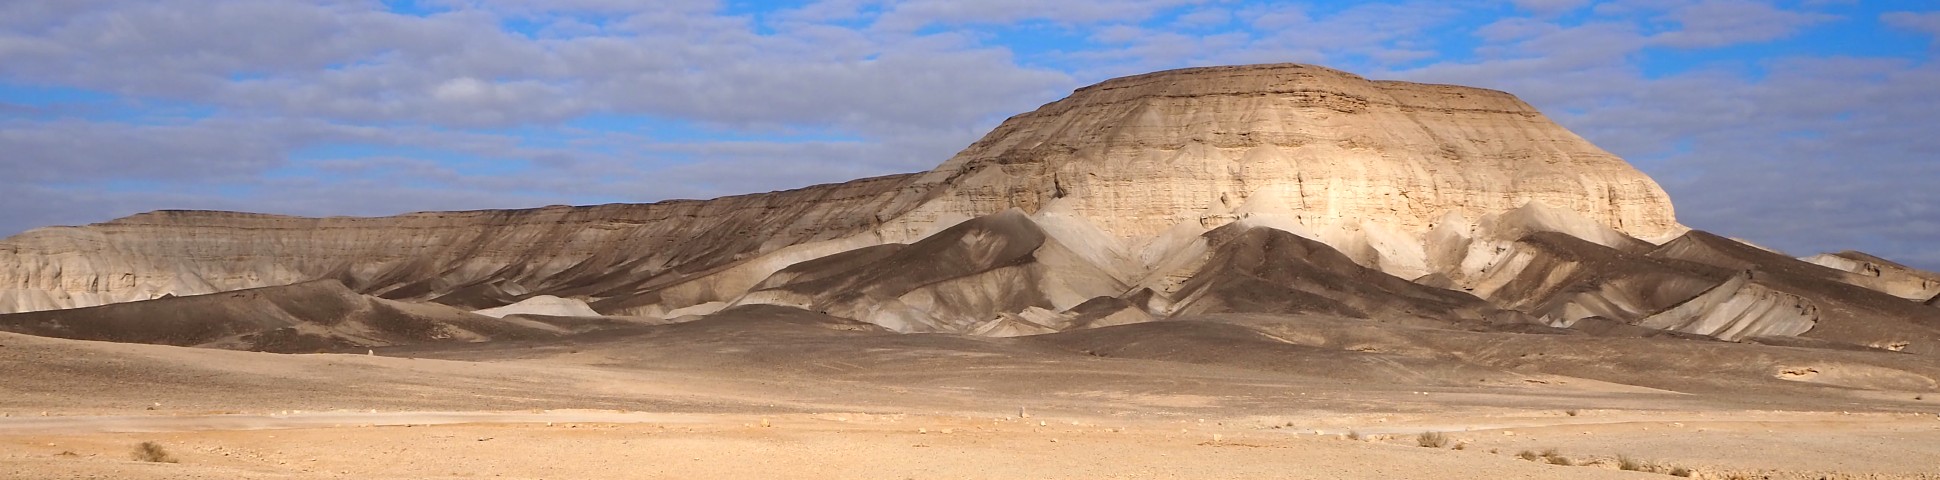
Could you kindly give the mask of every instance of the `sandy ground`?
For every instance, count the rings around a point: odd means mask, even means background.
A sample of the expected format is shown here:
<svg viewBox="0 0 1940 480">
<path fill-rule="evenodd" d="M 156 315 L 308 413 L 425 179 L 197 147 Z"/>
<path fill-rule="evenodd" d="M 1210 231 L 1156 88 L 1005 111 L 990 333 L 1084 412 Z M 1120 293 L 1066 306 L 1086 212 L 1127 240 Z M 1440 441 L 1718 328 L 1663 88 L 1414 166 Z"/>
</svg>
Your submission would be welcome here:
<svg viewBox="0 0 1940 480">
<path fill-rule="evenodd" d="M 1541 363 L 1544 369 L 1490 369 L 1423 357 L 1375 356 L 1210 340 L 1178 343 L 1188 332 L 1132 330 L 1127 338 L 1086 338 L 1083 349 L 1111 342 L 1141 347 L 1099 352 L 1044 342 L 858 333 L 803 323 L 722 323 L 664 327 L 626 336 L 587 338 L 564 344 L 484 344 L 458 349 L 395 349 L 371 355 L 285 355 L 0 335 L 0 479 L 569 478 L 791 478 L 814 479 L 1666 478 L 1676 468 L 1698 478 L 1852 479 L 1940 479 L 1940 395 L 1910 391 L 1845 389 L 1752 377 L 1736 383 L 1702 382 L 1685 370 L 1662 369 L 1655 387 L 1598 380 L 1632 378 L 1566 362 Z M 159 442 L 176 463 L 135 462 L 131 454 L 140 442 Z M 1416 445 L 1422 432 L 1441 432 L 1449 443 L 1434 449 Z M 1629 458 L 1641 471 L 1621 471 L 1619 458 Z M 1569 351 L 1569 344 L 1529 356 Z"/>
<path fill-rule="evenodd" d="M 1704 478 L 1934 478 L 1933 445 L 1940 444 L 1940 418 L 1907 414 L 1636 412 L 1594 411 L 1568 416 L 1454 416 L 1360 415 L 1351 417 L 1290 418 L 1269 426 L 1261 419 L 1143 421 L 1035 416 L 978 417 L 839 413 L 764 415 L 569 412 L 336 412 L 262 416 L 171 416 L 137 423 L 126 417 L 19 417 L 0 420 L 0 459 L 8 478 L 708 478 L 1061 479 L 1202 478 L 1667 478 L 1671 468 L 1683 467 Z M 144 463 L 130 459 L 134 445 L 145 440 L 163 444 L 179 463 Z M 1414 432 L 1446 429 L 1451 443 L 1441 448 L 1421 448 Z M 1516 454 L 1550 450 L 1573 465 L 1519 459 Z M 1658 467 L 1658 473 L 1619 470 L 1619 455 Z"/>
</svg>

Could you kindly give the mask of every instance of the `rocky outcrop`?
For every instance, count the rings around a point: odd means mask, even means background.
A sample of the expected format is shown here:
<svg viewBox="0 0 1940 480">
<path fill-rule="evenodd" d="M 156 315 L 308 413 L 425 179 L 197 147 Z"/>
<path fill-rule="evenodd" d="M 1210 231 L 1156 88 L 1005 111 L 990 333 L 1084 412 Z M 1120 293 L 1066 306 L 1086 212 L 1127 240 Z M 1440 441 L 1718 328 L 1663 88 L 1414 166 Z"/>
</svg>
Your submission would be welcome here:
<svg viewBox="0 0 1940 480">
<path fill-rule="evenodd" d="M 507 306 L 479 310 L 472 312 L 477 314 L 495 318 L 503 318 L 514 315 L 528 315 L 562 317 L 597 317 L 601 315 L 584 302 L 579 300 L 562 298 L 549 295 L 538 295 Z"/>
<path fill-rule="evenodd" d="M 1916 301 L 1940 298 L 1940 274 L 1919 270 L 1865 253 L 1853 251 L 1846 251 L 1834 254 L 1823 254 L 1802 259 L 1804 261 L 1848 273 L 1840 278 L 1844 282 Z"/>
<path fill-rule="evenodd" d="M 1070 97 L 1013 118 L 915 183 L 940 186 L 941 196 L 903 216 L 916 222 L 972 217 L 1014 206 L 1031 212 L 1055 204 L 1094 223 L 1137 253 L 1153 238 L 1185 224 L 1207 230 L 1243 218 L 1265 218 L 1309 232 L 1364 264 L 1408 278 L 1425 273 L 1419 238 L 1450 214 L 1476 219 L 1535 203 L 1575 212 L 1608 228 L 1649 240 L 1666 240 L 1682 232 L 1666 194 L 1650 179 L 1621 160 L 1560 127 L 1510 94 L 1473 88 L 1369 80 L 1335 70 L 1298 64 L 1177 70 L 1117 79 L 1081 89 Z"/>
</svg>

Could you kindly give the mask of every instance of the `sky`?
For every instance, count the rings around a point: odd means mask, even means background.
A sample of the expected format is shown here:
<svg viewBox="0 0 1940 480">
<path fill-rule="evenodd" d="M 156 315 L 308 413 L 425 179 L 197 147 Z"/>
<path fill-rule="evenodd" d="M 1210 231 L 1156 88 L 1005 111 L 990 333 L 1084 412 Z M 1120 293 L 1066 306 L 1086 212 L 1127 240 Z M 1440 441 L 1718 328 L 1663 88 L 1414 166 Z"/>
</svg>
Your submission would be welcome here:
<svg viewBox="0 0 1940 480">
<path fill-rule="evenodd" d="M 1287 62 L 1320 64 L 1376 78 L 1470 85 L 1513 92 L 1578 134 L 1632 162 L 1668 189 L 1684 224 L 1800 255 L 1854 248 L 1929 269 L 1940 269 L 1940 32 L 1940 2 L 1928 0 L 1471 0 L 1362 2 L 1171 0 L 847 0 L 764 2 L 737 0 L 0 0 L 0 237 L 40 226 L 85 224 L 156 209 L 214 209 L 320 216 L 711 198 L 930 169 L 1002 121 L 1107 78 L 1178 67 Z"/>
</svg>

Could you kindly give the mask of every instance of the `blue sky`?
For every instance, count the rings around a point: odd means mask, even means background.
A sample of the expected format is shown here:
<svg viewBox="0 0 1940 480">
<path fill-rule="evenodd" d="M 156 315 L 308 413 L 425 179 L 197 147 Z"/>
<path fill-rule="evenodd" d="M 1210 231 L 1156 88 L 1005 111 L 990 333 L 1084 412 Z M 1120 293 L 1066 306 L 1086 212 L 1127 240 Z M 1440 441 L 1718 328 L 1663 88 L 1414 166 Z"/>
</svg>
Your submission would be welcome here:
<svg viewBox="0 0 1940 480">
<path fill-rule="evenodd" d="M 1591 141 L 1626 158 L 1665 184 L 1686 224 L 1800 254 L 1857 248 L 1930 268 L 1940 268 L 1940 126 L 1939 4 L 1930 1 L 1550 0 L 1307 2 L 1155 0 L 828 1 L 578 0 L 52 1 L 0 2 L 0 191 L 0 236 L 45 225 L 82 224 L 162 208 L 225 209 L 308 215 L 381 215 L 420 210 L 496 208 L 713 197 L 929 169 L 1010 116 L 1106 78 L 1184 66 L 1280 62 L 1318 63 L 1372 77 L 1472 85 L 1514 92 Z"/>
</svg>

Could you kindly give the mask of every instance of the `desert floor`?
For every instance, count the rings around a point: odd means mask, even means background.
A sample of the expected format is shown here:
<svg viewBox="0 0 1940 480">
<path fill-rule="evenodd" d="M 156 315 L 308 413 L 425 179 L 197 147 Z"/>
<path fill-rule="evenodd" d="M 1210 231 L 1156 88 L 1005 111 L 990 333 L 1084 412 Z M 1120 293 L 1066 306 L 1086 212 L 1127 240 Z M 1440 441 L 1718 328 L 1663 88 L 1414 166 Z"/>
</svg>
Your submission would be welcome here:
<svg viewBox="0 0 1940 480">
<path fill-rule="evenodd" d="M 1311 478 L 1667 478 L 1676 469 L 1700 478 L 1940 478 L 1940 397 L 1911 391 L 1857 389 L 1787 380 L 1705 384 L 1690 379 L 1690 392 L 1562 375 L 1397 362 L 1420 375 L 1370 379 L 1350 363 L 1329 363 L 1324 355 L 1193 346 L 1114 351 L 1134 359 L 1045 347 L 1043 341 L 860 333 L 809 325 L 717 323 L 654 329 L 558 343 L 383 349 L 368 353 L 289 355 L 0 335 L 0 478 L 799 478 L 924 479 Z M 158 442 L 175 462 L 137 462 L 132 454 L 141 442 Z M 1849 383 L 1869 378 L 1824 363 L 1815 377 Z M 1449 442 L 1436 448 L 1418 446 L 1422 432 L 1442 432 Z M 1175 332 L 1123 343 L 1150 346 L 1182 338 Z M 1621 471 L 1622 457 L 1644 471 Z"/>
</svg>

